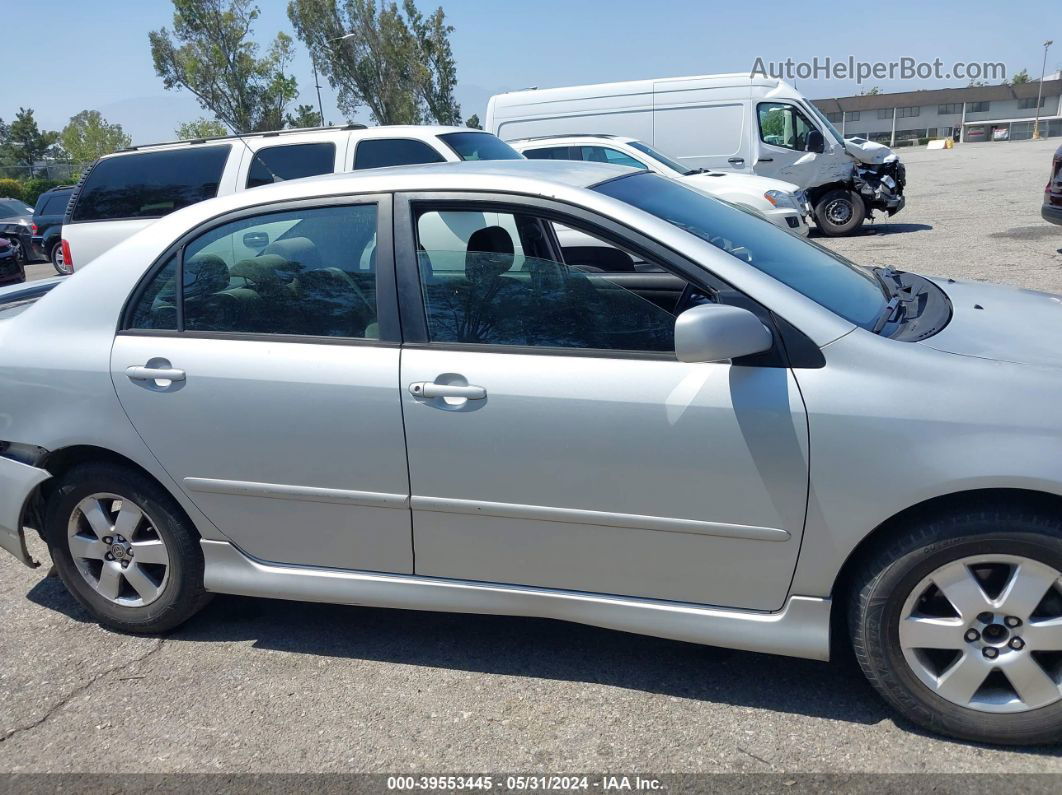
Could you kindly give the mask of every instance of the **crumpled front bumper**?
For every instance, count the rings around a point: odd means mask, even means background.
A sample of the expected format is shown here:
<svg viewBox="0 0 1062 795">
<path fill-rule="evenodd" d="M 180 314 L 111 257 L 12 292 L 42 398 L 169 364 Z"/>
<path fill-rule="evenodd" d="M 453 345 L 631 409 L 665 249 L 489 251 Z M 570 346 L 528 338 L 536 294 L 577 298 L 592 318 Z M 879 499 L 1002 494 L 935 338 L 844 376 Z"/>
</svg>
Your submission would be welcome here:
<svg viewBox="0 0 1062 795">
<path fill-rule="evenodd" d="M 28 553 L 21 521 L 23 511 L 28 497 L 38 485 L 52 476 L 48 471 L 24 464 L 8 458 L 0 457 L 0 546 L 31 568 L 39 565 Z"/>
</svg>

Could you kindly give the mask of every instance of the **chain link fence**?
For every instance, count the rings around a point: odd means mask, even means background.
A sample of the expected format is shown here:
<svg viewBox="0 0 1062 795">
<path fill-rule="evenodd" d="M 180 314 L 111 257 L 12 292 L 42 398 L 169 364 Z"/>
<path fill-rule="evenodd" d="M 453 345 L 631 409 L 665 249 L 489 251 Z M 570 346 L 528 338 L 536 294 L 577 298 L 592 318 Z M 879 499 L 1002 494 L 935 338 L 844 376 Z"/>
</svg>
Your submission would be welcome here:
<svg viewBox="0 0 1062 795">
<path fill-rule="evenodd" d="M 23 165 L 0 166 L 0 178 L 7 178 L 25 181 L 32 179 L 40 179 L 64 182 L 73 182 L 91 163 L 68 161 L 51 161 L 31 166 Z"/>
</svg>

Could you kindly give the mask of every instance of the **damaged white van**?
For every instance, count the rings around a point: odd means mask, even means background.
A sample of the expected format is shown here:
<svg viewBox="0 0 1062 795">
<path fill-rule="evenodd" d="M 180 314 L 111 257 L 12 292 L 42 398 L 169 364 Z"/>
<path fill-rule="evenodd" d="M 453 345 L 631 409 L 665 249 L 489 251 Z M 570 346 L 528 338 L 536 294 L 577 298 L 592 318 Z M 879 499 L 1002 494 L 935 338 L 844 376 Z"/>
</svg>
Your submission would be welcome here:
<svg viewBox="0 0 1062 795">
<path fill-rule="evenodd" d="M 668 153 L 686 167 L 750 173 L 794 183 L 805 190 L 813 208 L 816 225 L 828 236 L 846 235 L 856 229 L 876 211 L 892 216 L 904 207 L 905 167 L 889 148 L 873 142 L 846 140 L 816 107 L 785 81 L 743 73 L 634 81 L 539 90 L 533 89 L 496 95 L 489 100 L 485 127 L 505 141 L 549 135 L 604 134 L 630 136 Z"/>
</svg>

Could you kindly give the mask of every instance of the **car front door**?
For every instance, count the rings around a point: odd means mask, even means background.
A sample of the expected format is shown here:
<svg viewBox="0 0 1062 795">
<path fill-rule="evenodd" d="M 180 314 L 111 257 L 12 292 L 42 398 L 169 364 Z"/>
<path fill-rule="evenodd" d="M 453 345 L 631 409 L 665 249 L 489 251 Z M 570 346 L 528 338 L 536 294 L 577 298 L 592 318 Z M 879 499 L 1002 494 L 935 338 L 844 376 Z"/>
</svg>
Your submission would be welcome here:
<svg viewBox="0 0 1062 795">
<path fill-rule="evenodd" d="M 390 196 L 351 198 L 340 203 L 305 202 L 246 212 L 193 233 L 167 253 L 131 300 L 112 351 L 112 378 L 123 408 L 158 460 L 208 518 L 235 544 L 255 558 L 286 563 L 405 573 L 412 572 L 411 528 L 401 407 L 396 393 L 400 349 L 394 283 Z"/>
<path fill-rule="evenodd" d="M 819 184 L 818 176 L 824 155 L 807 151 L 809 133 L 817 129 L 802 111 L 792 104 L 784 102 L 761 102 L 756 105 L 756 129 L 758 133 L 758 153 L 753 171 L 758 175 L 795 183 L 804 188 Z"/>
<path fill-rule="evenodd" d="M 807 426 L 803 403 L 787 366 L 678 362 L 673 353 L 674 303 L 648 300 L 598 274 L 567 265 L 537 205 L 513 205 L 505 198 L 440 204 L 426 195 L 396 199 L 399 277 L 404 337 L 401 378 L 418 574 L 767 610 L 783 605 L 797 557 L 807 498 Z M 674 302 L 687 282 L 675 279 Z M 550 215 L 570 227 L 581 221 Z"/>
</svg>

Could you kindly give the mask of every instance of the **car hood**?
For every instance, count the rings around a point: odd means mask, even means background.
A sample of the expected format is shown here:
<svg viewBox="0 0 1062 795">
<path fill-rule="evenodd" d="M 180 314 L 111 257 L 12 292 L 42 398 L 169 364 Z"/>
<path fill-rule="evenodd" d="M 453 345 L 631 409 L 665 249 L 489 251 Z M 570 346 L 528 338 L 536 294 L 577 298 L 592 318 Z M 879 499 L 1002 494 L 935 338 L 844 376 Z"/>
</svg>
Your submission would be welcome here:
<svg viewBox="0 0 1062 795">
<path fill-rule="evenodd" d="M 858 142 L 852 139 L 845 139 L 845 150 L 859 162 L 870 165 L 879 165 L 891 160 L 899 159 L 890 147 L 873 141 L 865 140 Z"/>
<path fill-rule="evenodd" d="M 709 173 L 698 173 L 682 176 L 682 180 L 687 181 L 692 186 L 710 193 L 738 192 L 762 196 L 767 190 L 775 190 L 793 193 L 799 192 L 799 185 L 771 178 L 753 175 L 714 171 Z"/>
<path fill-rule="evenodd" d="M 1031 290 L 984 283 L 931 278 L 947 294 L 953 304 L 953 316 L 944 329 L 920 343 L 944 352 L 1000 361 L 1042 366 L 1062 367 L 1062 296 Z"/>
</svg>

